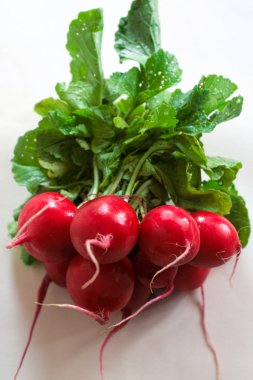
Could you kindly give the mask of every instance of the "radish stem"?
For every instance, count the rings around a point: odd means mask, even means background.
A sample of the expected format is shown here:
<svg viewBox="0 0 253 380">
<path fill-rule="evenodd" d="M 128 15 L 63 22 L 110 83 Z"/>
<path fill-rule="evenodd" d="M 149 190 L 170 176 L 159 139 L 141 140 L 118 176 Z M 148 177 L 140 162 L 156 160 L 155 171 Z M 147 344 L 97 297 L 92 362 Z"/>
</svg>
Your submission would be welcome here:
<svg viewBox="0 0 253 380">
<path fill-rule="evenodd" d="M 125 193 L 127 194 L 125 195 L 129 195 L 131 194 L 135 183 L 139 173 L 141 169 L 148 157 L 152 155 L 154 152 L 158 151 L 169 150 L 167 149 L 171 146 L 167 143 L 161 143 L 158 147 L 157 145 L 153 147 L 152 147 L 147 151 L 142 156 L 138 162 L 135 168 L 131 177 Z"/>
</svg>

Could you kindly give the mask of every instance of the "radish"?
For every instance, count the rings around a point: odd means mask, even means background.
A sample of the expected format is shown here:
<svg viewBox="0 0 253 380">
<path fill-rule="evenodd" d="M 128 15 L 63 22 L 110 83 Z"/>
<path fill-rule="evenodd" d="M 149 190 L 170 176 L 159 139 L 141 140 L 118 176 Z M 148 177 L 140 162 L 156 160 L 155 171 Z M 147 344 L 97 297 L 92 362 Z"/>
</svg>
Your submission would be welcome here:
<svg viewBox="0 0 253 380">
<path fill-rule="evenodd" d="M 200 234 L 196 223 L 193 219 L 190 214 L 183 209 L 179 207 L 171 205 L 162 205 L 164 206 L 159 206 L 149 211 L 142 221 L 140 228 L 139 244 L 142 251 L 143 251 L 150 262 L 160 267 L 164 267 L 169 264 L 174 265 L 182 265 L 192 260 L 198 252 L 200 243 Z"/>
<path fill-rule="evenodd" d="M 195 267 L 190 264 L 186 264 L 184 265 L 179 267 L 176 276 L 174 280 L 174 284 L 175 290 L 184 291 L 191 291 L 198 288 L 203 284 L 210 272 L 210 268 L 199 268 Z"/>
<path fill-rule="evenodd" d="M 101 265 L 99 276 L 95 280 L 89 287 L 83 290 L 81 288 L 83 283 L 89 279 L 94 271 L 94 264 L 79 255 L 76 255 L 69 265 L 67 273 L 67 289 L 70 296 L 76 305 L 80 307 L 102 316 L 109 317 L 111 312 L 118 311 L 124 308 L 129 301 L 132 295 L 134 287 L 134 274 L 132 264 L 128 258 L 125 258 L 112 264 Z"/>
<path fill-rule="evenodd" d="M 69 261 L 63 261 L 61 262 L 44 262 L 45 269 L 49 277 L 53 282 L 62 287 L 65 287 L 66 289 L 66 276 L 69 263 Z"/>
<path fill-rule="evenodd" d="M 134 257 L 133 263 L 136 275 L 139 281 L 146 287 L 150 287 L 151 282 L 153 277 L 161 268 L 154 264 L 148 261 L 145 255 L 141 251 Z M 177 272 L 177 267 L 172 267 L 165 270 L 157 276 L 152 284 L 152 289 L 158 289 L 168 287 L 172 284 Z"/>
<path fill-rule="evenodd" d="M 125 314 L 131 314 L 132 311 L 136 310 L 145 303 L 148 299 L 151 293 L 149 288 L 141 283 L 137 278 L 135 281 L 134 290 L 132 296 L 127 304 L 124 308 Z"/>
<path fill-rule="evenodd" d="M 198 251 L 200 243 L 200 234 L 196 223 L 189 213 L 180 207 L 169 205 L 164 205 L 155 208 L 148 212 L 142 221 L 140 228 L 139 241 L 140 248 L 150 262 L 162 268 L 157 271 L 153 276 L 150 282 L 150 289 L 156 278 L 173 266 L 182 265 L 195 257 Z M 173 281 L 169 281 L 164 292 L 156 297 L 147 302 L 132 314 L 112 327 L 119 326 L 129 320 L 136 316 L 149 306 L 158 301 L 167 297 L 173 292 L 174 286 Z"/>
<path fill-rule="evenodd" d="M 215 213 L 206 211 L 204 211 L 191 213 L 198 226 L 200 233 L 200 248 L 196 257 L 192 260 L 191 264 L 198 267 L 215 267 L 225 264 L 233 255 L 239 255 L 241 251 L 241 246 L 237 231 L 233 225 L 224 217 Z"/>
<path fill-rule="evenodd" d="M 56 262 L 67 260 L 71 258 L 75 252 L 70 237 L 70 226 L 77 209 L 75 205 L 69 200 L 60 194 L 53 192 L 46 192 L 32 197 L 25 205 L 21 211 L 18 221 L 18 233 L 14 239 L 8 244 L 7 248 L 11 248 L 18 245 L 22 244 L 32 256 L 41 261 L 47 261 Z"/>
<path fill-rule="evenodd" d="M 73 244 L 78 253 L 87 259 L 91 260 L 91 255 L 94 255 L 96 260 L 101 264 L 109 264 L 120 260 L 129 254 L 134 247 L 138 239 L 139 225 L 138 219 L 134 210 L 129 204 L 118 196 L 110 195 L 105 195 L 87 202 L 79 208 L 71 224 L 70 233 Z"/>
</svg>

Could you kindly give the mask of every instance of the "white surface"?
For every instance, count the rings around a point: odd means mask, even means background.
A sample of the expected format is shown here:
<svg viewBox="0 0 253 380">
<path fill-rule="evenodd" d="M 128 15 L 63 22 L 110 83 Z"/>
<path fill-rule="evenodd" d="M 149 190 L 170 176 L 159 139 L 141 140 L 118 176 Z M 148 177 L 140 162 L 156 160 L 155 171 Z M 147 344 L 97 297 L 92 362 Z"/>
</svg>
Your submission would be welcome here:
<svg viewBox="0 0 253 380">
<path fill-rule="evenodd" d="M 33 303 L 42 275 L 42 269 L 24 267 L 18 256 L 6 251 L 4 247 L 8 240 L 5 226 L 10 219 L 12 210 L 22 202 L 26 194 L 25 190 L 17 186 L 12 179 L 10 163 L 13 148 L 18 136 L 36 125 L 38 118 L 33 112 L 33 105 L 42 98 L 54 95 L 54 85 L 59 81 L 68 81 L 68 55 L 64 48 L 68 24 L 80 11 L 102 6 L 105 12 L 104 67 L 107 75 L 114 69 L 120 69 L 116 54 L 113 49 L 113 36 L 120 16 L 126 15 L 131 0 L 88 0 L 84 1 L 46 0 L 42 2 L 27 0 L 2 0 L 0 6 L 0 56 L 1 190 L 1 219 L 0 294 L 1 309 L 0 316 L 0 379 L 11 380 L 23 350 L 34 309 Z M 210 0 L 174 1 L 160 0 L 163 47 L 176 55 L 184 72 L 182 87 L 187 89 L 197 82 L 202 74 L 216 73 L 225 75 L 238 84 L 240 93 L 245 97 L 243 114 L 237 119 L 219 126 L 215 132 L 204 137 L 208 154 L 232 157 L 243 161 L 244 165 L 237 182 L 238 188 L 247 201 L 251 216 L 253 215 L 252 181 L 253 175 L 252 142 L 253 138 L 252 125 L 253 120 L 252 101 L 253 74 L 252 39 L 253 31 L 252 24 L 253 4 L 251 0 Z M 192 380 L 200 379 L 214 380 L 214 367 L 212 358 L 204 343 L 199 324 L 199 313 L 189 294 L 182 294 L 174 297 L 148 310 L 134 320 L 111 341 L 105 355 L 106 380 L 151 380 L 155 379 Z M 232 263 L 214 271 L 206 283 L 207 323 L 209 331 L 220 358 L 223 380 L 253 380 L 253 305 L 252 301 L 253 289 L 252 240 L 243 253 L 234 280 L 234 286 L 231 290 L 227 281 Z M 103 337 L 103 329 L 88 319 L 74 312 L 45 308 L 40 316 L 28 355 L 19 376 L 20 380 L 40 380 L 99 379 L 98 351 Z M 68 298 L 63 290 L 52 284 L 47 297 L 48 302 L 67 302 Z"/>
</svg>

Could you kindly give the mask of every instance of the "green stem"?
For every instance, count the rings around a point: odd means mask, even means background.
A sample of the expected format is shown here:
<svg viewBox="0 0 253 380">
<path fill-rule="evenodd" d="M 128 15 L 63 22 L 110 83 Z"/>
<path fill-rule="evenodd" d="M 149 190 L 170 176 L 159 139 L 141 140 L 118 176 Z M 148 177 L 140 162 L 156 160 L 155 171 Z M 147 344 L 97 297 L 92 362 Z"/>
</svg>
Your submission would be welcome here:
<svg viewBox="0 0 253 380">
<path fill-rule="evenodd" d="M 103 193 L 104 195 L 109 194 L 114 194 L 114 193 L 116 190 L 124 174 L 125 169 L 123 166 L 118 173 L 116 177 L 114 182 L 108 186 L 104 192 Z"/>
<path fill-rule="evenodd" d="M 133 200 L 131 204 L 134 209 L 138 206 L 138 201 L 137 197 L 145 197 L 145 195 L 147 195 L 149 189 L 148 189 L 151 184 L 153 180 L 151 179 L 147 179 L 139 188 L 134 195 L 136 196 L 136 198 L 133 197 Z"/>
<path fill-rule="evenodd" d="M 41 186 L 41 188 L 45 188 L 53 190 L 58 190 L 71 188 L 78 185 L 90 185 L 92 183 L 91 180 L 86 180 L 81 181 L 75 181 L 71 183 L 67 184 L 59 185 L 55 185 Z"/>
<path fill-rule="evenodd" d="M 150 186 L 153 180 L 150 178 L 151 179 L 147 179 L 139 188 L 136 192 L 135 194 L 137 195 L 141 195 L 143 192 L 145 190 Z"/>
<path fill-rule="evenodd" d="M 157 151 L 168 150 L 169 146 L 167 141 L 166 143 L 162 143 L 153 147 L 150 148 L 140 159 L 137 165 L 134 170 L 129 182 L 128 186 L 126 190 L 126 195 L 131 195 L 137 178 L 140 171 L 145 162 L 148 158 L 150 156 L 155 152 Z"/>
<path fill-rule="evenodd" d="M 99 185 L 99 172 L 96 161 L 96 156 L 94 156 L 93 159 L 93 185 L 88 193 L 89 199 L 94 199 L 98 193 Z"/>
</svg>

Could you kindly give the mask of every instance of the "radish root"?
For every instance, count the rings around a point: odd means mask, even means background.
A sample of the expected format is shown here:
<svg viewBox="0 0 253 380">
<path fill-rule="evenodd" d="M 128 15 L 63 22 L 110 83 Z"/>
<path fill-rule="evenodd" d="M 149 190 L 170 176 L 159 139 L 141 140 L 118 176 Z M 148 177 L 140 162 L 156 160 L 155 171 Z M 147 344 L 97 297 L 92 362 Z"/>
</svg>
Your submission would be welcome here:
<svg viewBox="0 0 253 380">
<path fill-rule="evenodd" d="M 238 265 L 239 259 L 241 253 L 242 247 L 240 246 L 237 253 L 236 254 L 235 260 L 234 263 L 231 274 L 230 273 L 229 282 L 231 288 L 233 286 L 232 281 L 233 278 L 236 271 Z"/>
<path fill-rule="evenodd" d="M 110 235 L 106 235 L 98 234 L 97 235 L 95 239 L 90 239 L 86 240 L 85 245 L 86 250 L 91 261 L 94 263 L 95 267 L 95 272 L 91 278 L 84 284 L 82 286 L 82 290 L 86 289 L 86 288 L 94 282 L 98 276 L 100 272 L 100 266 L 98 261 L 96 257 L 93 252 L 92 245 L 96 246 L 100 248 L 105 249 L 105 253 L 107 251 L 110 246 L 110 242 L 114 236 Z"/>
<path fill-rule="evenodd" d="M 75 305 L 69 304 L 47 304 L 36 302 L 38 304 L 43 306 L 52 307 L 56 307 L 68 309 L 72 310 L 77 311 L 85 315 L 90 317 L 95 320 L 102 325 L 104 325 L 109 319 L 109 314 L 107 313 L 102 316 L 102 317 L 95 313 L 91 311 L 80 307 Z"/>
<path fill-rule="evenodd" d="M 43 279 L 39 288 L 37 295 L 37 300 L 36 304 L 37 304 L 34 315 L 31 327 L 29 333 L 26 345 L 24 350 L 20 361 L 16 372 L 14 378 L 14 380 L 16 380 L 20 370 L 22 366 L 26 355 L 30 345 L 34 329 L 38 318 L 40 314 L 44 299 L 45 299 L 47 292 L 49 286 L 51 282 L 51 280 L 47 274 L 46 274 Z"/>
<path fill-rule="evenodd" d="M 213 345 L 211 341 L 207 330 L 206 323 L 205 313 L 206 309 L 205 300 L 205 294 L 204 287 L 205 286 L 201 285 L 201 303 L 200 307 L 201 313 L 201 325 L 205 341 L 212 354 L 214 359 L 216 376 L 216 380 L 221 380 L 221 376 L 220 367 L 218 356 L 216 350 Z"/>
<path fill-rule="evenodd" d="M 191 247 L 191 243 L 188 241 L 186 241 L 186 246 L 185 251 L 180 255 L 175 257 L 177 258 L 171 262 L 155 273 L 151 280 L 150 285 L 150 289 L 152 294 L 153 292 L 153 288 L 152 288 L 155 278 L 160 274 L 171 267 L 175 265 L 180 261 L 184 259 L 188 254 Z"/>
<path fill-rule="evenodd" d="M 109 327 L 109 329 L 121 326 L 121 325 L 130 320 L 139 314 L 145 309 L 149 306 L 157 302 L 158 301 L 163 299 L 170 295 L 173 291 L 174 289 L 174 285 L 172 284 L 165 292 L 161 294 L 147 302 L 142 306 L 135 312 L 124 319 L 122 320 L 118 323 Z"/>
<path fill-rule="evenodd" d="M 100 372 L 101 380 L 104 380 L 104 352 L 107 345 L 112 337 L 128 323 L 128 320 L 118 326 L 116 326 L 110 331 L 109 331 L 104 340 L 101 346 L 99 356 L 100 368 Z M 129 311 L 123 310 L 122 313 L 122 321 L 129 315 Z"/>
</svg>

